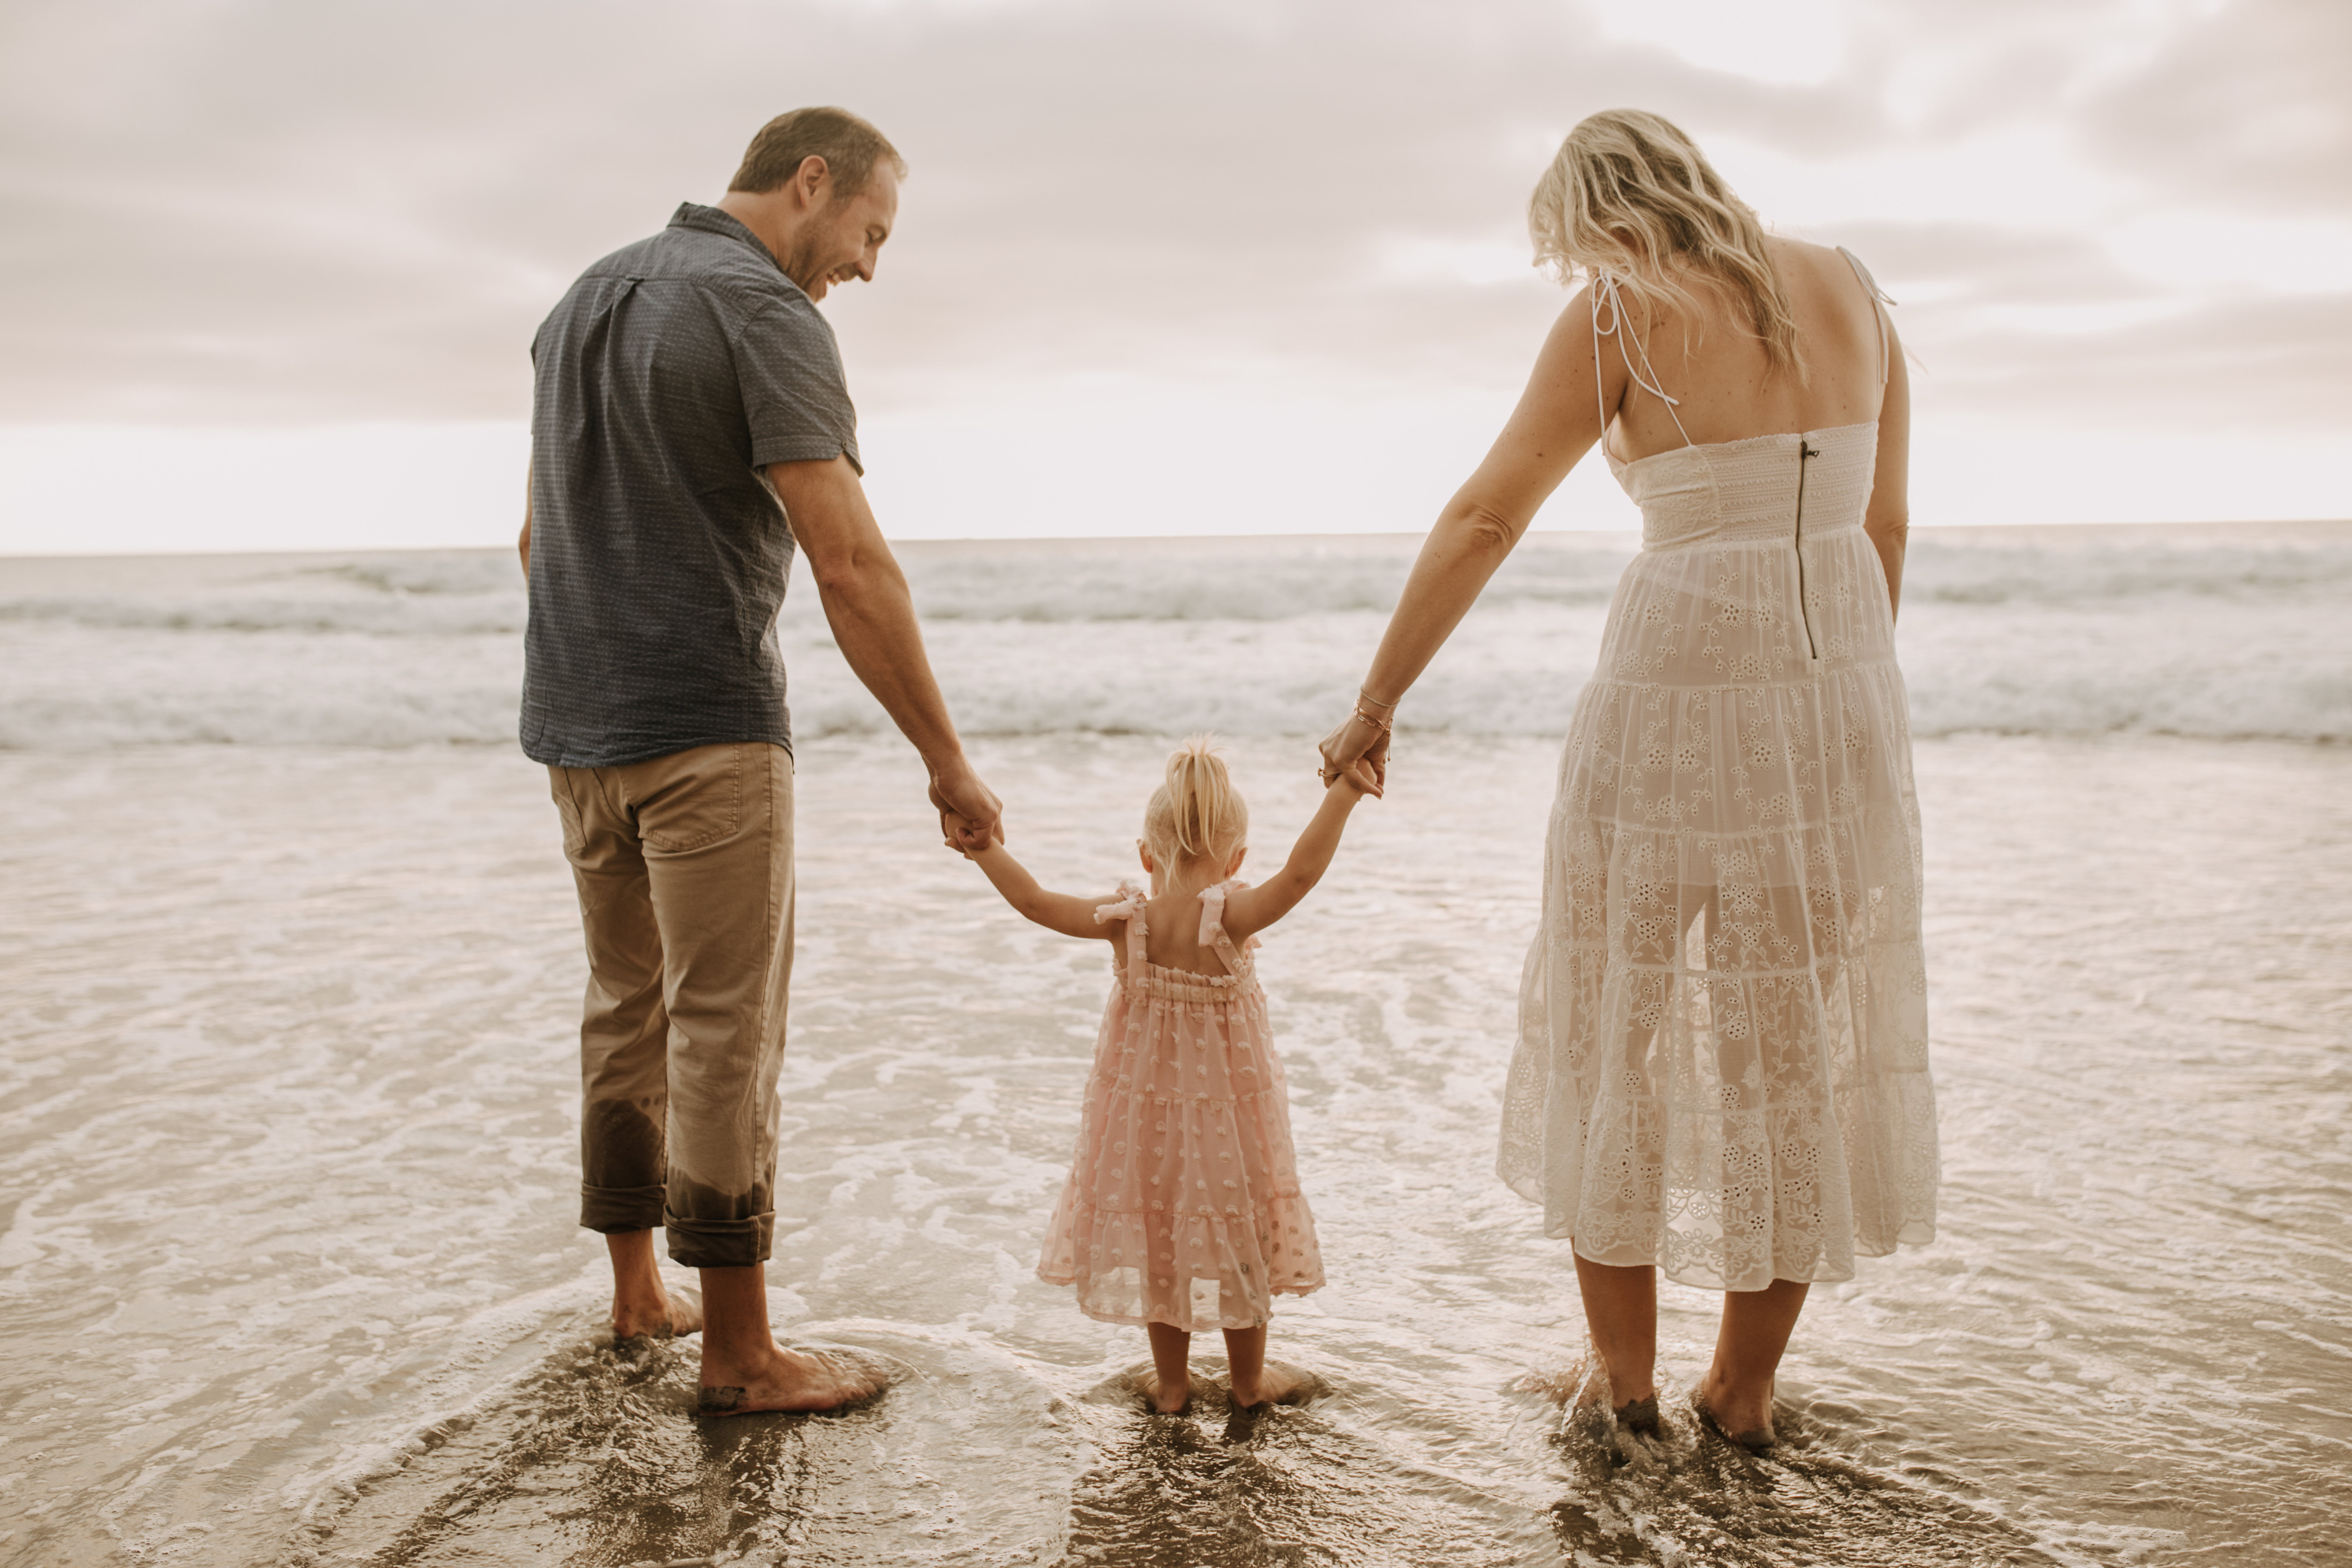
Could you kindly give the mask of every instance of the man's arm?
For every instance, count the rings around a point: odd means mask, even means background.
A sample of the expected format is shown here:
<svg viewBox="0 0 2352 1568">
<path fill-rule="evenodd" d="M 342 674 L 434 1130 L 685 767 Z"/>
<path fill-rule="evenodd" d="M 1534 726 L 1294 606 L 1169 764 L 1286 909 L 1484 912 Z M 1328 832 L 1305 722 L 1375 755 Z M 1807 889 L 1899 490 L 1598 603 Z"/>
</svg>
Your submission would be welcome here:
<svg viewBox="0 0 2352 1568">
<path fill-rule="evenodd" d="M 943 826 L 958 847 L 975 851 L 1000 836 L 1001 805 L 967 761 L 925 653 L 907 583 L 871 512 L 856 471 L 844 457 L 828 460 L 779 463 L 765 471 L 786 511 L 788 523 L 814 578 L 835 639 L 851 668 L 918 750 L 930 773 L 932 803 L 942 812 Z"/>
<path fill-rule="evenodd" d="M 527 465 L 526 477 L 525 514 L 518 543 L 523 574 L 527 583 L 530 576 L 530 561 L 531 529 L 531 492 L 530 471 Z"/>
</svg>

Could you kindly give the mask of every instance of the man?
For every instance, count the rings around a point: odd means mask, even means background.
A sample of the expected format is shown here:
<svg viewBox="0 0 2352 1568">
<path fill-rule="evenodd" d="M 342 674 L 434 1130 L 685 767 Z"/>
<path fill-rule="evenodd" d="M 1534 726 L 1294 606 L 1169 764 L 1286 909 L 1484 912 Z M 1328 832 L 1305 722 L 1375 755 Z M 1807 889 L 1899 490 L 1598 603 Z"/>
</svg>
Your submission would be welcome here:
<svg viewBox="0 0 2352 1568">
<path fill-rule="evenodd" d="M 793 764 L 783 671 L 774 627 L 795 545 L 806 557 L 841 652 L 922 755 L 948 837 L 974 848 L 994 835 L 1000 806 L 966 760 L 925 656 L 906 584 L 865 500 L 851 404 L 833 332 L 814 306 L 834 284 L 871 278 L 894 221 L 903 160 L 872 125 L 838 109 L 800 109 L 764 126 L 719 206 L 681 205 L 664 232 L 597 262 L 573 286 L 538 331 L 530 494 L 520 547 L 530 594 L 520 738 L 526 753 L 548 765 L 582 907 L 591 972 L 583 1022 L 583 1226 L 605 1235 L 614 1275 L 614 1334 L 703 1332 L 699 1407 L 712 1413 L 830 1408 L 873 1392 L 874 1375 L 846 1362 L 781 1348 L 768 1327 L 763 1266 L 772 1250 L 780 1070 L 793 933 Z M 701 1307 L 665 1291 L 652 1249 L 654 1226 L 666 1226 L 673 1260 L 700 1269 Z"/>
</svg>

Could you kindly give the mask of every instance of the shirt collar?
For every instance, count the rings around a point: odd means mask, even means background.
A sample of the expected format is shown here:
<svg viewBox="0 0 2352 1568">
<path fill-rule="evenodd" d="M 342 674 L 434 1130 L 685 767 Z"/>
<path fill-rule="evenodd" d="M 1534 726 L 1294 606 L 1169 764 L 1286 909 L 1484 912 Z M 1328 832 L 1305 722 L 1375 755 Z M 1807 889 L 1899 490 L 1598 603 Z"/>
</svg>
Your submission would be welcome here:
<svg viewBox="0 0 2352 1568">
<path fill-rule="evenodd" d="M 682 202 L 672 216 L 667 226 L 675 228 L 688 228 L 709 233 L 744 244 L 782 273 L 782 268 L 772 253 L 745 224 L 722 209 L 688 201 Z"/>
</svg>

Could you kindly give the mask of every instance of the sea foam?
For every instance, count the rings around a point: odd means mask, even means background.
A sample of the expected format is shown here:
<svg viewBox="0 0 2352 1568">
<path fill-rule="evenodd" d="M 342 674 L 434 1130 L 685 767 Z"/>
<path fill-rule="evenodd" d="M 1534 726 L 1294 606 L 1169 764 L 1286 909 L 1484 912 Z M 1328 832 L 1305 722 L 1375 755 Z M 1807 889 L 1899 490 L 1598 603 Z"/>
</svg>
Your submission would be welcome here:
<svg viewBox="0 0 2352 1568">
<path fill-rule="evenodd" d="M 0 561 L 0 746 L 33 750 L 193 742 L 376 747 L 512 742 L 526 603 L 513 556 L 500 551 L 400 554 Z M 2352 740 L 2352 524 L 2178 528 L 1946 529 L 1916 535 L 1909 551 L 1898 642 L 1919 735 L 1981 731 L 2061 735 L 2135 732 L 2321 742 Z M 961 727 L 970 734 L 1171 733 L 1207 727 L 1239 735 L 1317 734 L 1343 714 L 1418 546 L 1410 537 L 923 543 L 901 547 L 933 658 Z M 1637 543 L 1631 535 L 1538 534 L 1517 551 L 1405 705 L 1406 728 L 1476 735 L 1558 735 L 1591 671 L 1612 587 Z M 889 721 L 845 668 L 804 574 L 793 584 L 780 625 L 799 735 L 886 732 Z"/>
</svg>

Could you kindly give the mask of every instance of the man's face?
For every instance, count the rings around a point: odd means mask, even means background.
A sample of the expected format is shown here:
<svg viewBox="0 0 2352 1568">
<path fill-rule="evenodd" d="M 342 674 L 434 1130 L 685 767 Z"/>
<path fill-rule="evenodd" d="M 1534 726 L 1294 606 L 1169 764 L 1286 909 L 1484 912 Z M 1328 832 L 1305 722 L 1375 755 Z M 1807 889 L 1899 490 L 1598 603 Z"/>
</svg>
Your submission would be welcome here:
<svg viewBox="0 0 2352 1568">
<path fill-rule="evenodd" d="M 896 172 L 886 163 L 877 163 L 862 190 L 845 200 L 833 195 L 829 182 L 825 204 L 814 209 L 797 235 L 785 271 L 814 300 L 822 300 L 832 285 L 855 279 L 872 280 L 880 247 L 891 232 L 898 204 L 898 184 Z"/>
</svg>

